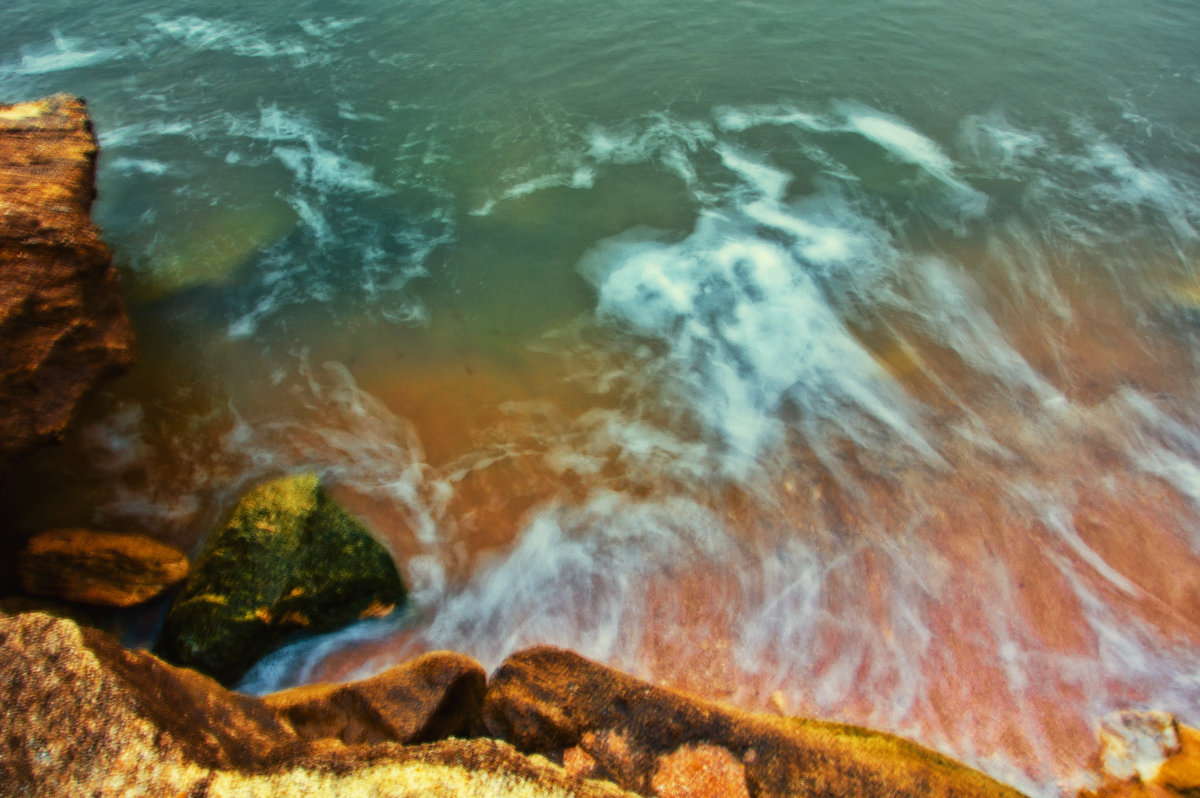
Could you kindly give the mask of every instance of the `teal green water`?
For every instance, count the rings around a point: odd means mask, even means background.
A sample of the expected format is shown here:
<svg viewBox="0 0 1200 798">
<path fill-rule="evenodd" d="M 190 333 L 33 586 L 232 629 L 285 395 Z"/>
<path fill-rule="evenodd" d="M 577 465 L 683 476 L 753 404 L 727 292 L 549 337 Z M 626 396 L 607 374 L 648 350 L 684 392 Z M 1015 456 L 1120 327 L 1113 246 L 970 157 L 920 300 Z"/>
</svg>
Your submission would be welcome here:
<svg viewBox="0 0 1200 798">
<path fill-rule="evenodd" d="M 426 648 L 457 647 L 492 665 L 523 644 L 555 642 L 648 676 L 760 707 L 781 690 L 793 709 L 900 731 L 1039 792 L 1056 793 L 1089 752 L 1094 720 L 1123 705 L 1194 708 L 1200 695 L 1194 596 L 1200 596 L 1200 423 L 1195 359 L 1200 223 L 1200 11 L 1191 0 L 1002 2 L 572 2 L 562 0 L 146 4 L 17 0 L 0 9 L 0 99 L 13 102 L 63 90 L 87 97 L 102 146 L 95 214 L 113 248 L 143 348 L 140 366 L 97 398 L 75 437 L 8 492 L 41 497 L 19 524 L 84 523 L 138 528 L 193 547 L 246 484 L 286 471 L 315 467 L 391 546 L 414 588 L 414 616 L 296 649 L 266 665 L 245 688 L 370 672 Z"/>
</svg>

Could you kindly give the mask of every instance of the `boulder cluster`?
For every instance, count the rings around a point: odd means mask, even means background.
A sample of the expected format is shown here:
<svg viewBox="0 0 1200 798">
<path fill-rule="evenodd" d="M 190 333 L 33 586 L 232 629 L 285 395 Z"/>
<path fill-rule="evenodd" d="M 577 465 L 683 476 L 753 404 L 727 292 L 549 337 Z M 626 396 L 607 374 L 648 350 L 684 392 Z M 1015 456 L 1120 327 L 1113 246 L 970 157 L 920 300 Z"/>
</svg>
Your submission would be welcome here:
<svg viewBox="0 0 1200 798">
<path fill-rule="evenodd" d="M 38 612 L 0 617 L 0 695 L 6 714 L 0 745 L 0 777 L 11 795 L 149 795 L 608 796 L 930 796 L 1018 796 L 1014 791 L 972 770 L 899 738 L 852 727 L 747 713 L 659 688 L 560 649 L 542 647 L 515 654 L 488 679 L 481 665 L 459 654 L 436 651 L 357 683 L 301 687 L 258 698 L 235 693 L 194 670 L 173 666 L 147 652 L 123 650 L 107 634 Z"/>
</svg>

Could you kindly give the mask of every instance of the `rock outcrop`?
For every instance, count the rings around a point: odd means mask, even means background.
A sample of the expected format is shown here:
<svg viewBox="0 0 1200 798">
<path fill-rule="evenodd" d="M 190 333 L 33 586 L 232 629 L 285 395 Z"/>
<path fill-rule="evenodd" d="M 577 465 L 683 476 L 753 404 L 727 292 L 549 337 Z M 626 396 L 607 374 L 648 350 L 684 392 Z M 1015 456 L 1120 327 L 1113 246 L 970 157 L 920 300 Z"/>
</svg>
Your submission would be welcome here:
<svg viewBox="0 0 1200 798">
<path fill-rule="evenodd" d="M 1200 731 L 1183 725 L 1171 713 L 1154 711 L 1124 711 L 1105 717 L 1099 730 L 1100 746 L 1096 769 L 1101 784 L 1096 790 L 1081 790 L 1080 798 L 1189 798 L 1200 795 Z"/>
<path fill-rule="evenodd" d="M 148 601 L 184 579 L 190 569 L 186 556 L 175 548 L 142 535 L 100 532 L 86 529 L 55 529 L 34 535 L 18 555 L 18 573 L 24 590 L 33 595 L 47 596 L 73 602 L 116 607 L 128 607 Z"/>
<path fill-rule="evenodd" d="M 83 100 L 59 95 L 42 100 L 14 105 L 0 105 L 0 342 L 0 477 L 15 459 L 37 444 L 61 436 L 76 413 L 80 403 L 99 381 L 120 371 L 134 361 L 134 334 L 119 291 L 112 256 L 91 219 L 97 146 Z"/>
<path fill-rule="evenodd" d="M 251 490 L 239 502 L 227 524 L 209 539 L 166 617 L 157 650 L 168 660 L 197 669 L 227 684 L 236 681 L 256 661 L 298 632 L 328 632 L 359 618 L 383 615 L 405 600 L 406 591 L 390 555 L 369 532 L 326 494 L 315 474 L 302 474 L 265 483 Z"/>
<path fill-rule="evenodd" d="M 973 770 L 905 740 L 893 736 L 839 724 L 743 712 L 653 686 L 564 650 L 542 646 L 512 655 L 492 676 L 484 706 L 484 723 L 490 735 L 512 742 L 519 750 L 584 768 L 590 775 L 611 780 L 623 788 L 645 795 L 683 794 L 680 784 L 694 778 L 696 795 L 716 780 L 738 793 L 741 776 L 753 796 L 881 796 L 923 798 L 934 796 L 1019 796 L 1017 792 Z"/>
<path fill-rule="evenodd" d="M 470 658 L 453 652 L 431 652 L 403 665 L 394 667 L 372 678 L 344 684 L 324 684 L 294 688 L 265 696 L 264 703 L 287 720 L 296 733 L 308 739 L 336 739 L 348 745 L 392 741 L 410 744 L 430 742 L 450 737 L 470 737 L 482 732 L 481 714 L 486 686 L 486 674 L 481 665 Z"/>
<path fill-rule="evenodd" d="M 348 746 L 340 738 L 310 737 L 292 725 L 288 714 L 257 698 L 231 693 L 206 676 L 168 665 L 147 652 L 124 651 L 108 636 L 38 612 L 0 618 L 0 698 L 6 711 L 0 717 L 0 782 L 9 796 L 94 796 L 155 795 L 224 796 L 269 795 L 273 798 L 371 795 L 383 798 L 413 798 L 440 795 L 462 798 L 617 798 L 626 794 L 611 785 L 581 779 L 548 762 L 522 756 L 510 746 L 494 740 L 444 740 L 410 747 L 392 741 Z M 465 712 L 448 697 L 434 703 L 456 716 Z M 430 728 L 428 720 L 399 725 Z M 403 711 L 402 704 L 390 709 L 393 717 Z"/>
</svg>

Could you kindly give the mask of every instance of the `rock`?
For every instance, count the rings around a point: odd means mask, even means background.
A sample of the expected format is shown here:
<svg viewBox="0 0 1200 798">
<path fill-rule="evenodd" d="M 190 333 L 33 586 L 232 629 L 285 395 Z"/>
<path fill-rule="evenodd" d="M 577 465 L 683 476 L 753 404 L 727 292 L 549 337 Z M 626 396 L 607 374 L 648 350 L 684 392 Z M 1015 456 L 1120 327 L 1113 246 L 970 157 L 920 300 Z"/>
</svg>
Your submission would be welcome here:
<svg viewBox="0 0 1200 798">
<path fill-rule="evenodd" d="M 745 772 L 742 763 L 727 750 L 718 746 L 699 744 L 690 744 L 659 758 L 651 782 L 653 795 L 659 798 L 750 798 L 746 783 Z"/>
<path fill-rule="evenodd" d="M 346 746 L 339 740 L 305 740 L 282 717 L 259 699 L 232 693 L 205 676 L 166 664 L 149 653 L 123 650 L 107 635 L 38 613 L 0 617 L 0 697 L 6 710 L 0 717 L 0 776 L 7 796 L 115 796 L 136 795 L 309 797 L 378 796 L 382 798 L 414 798 L 435 795 L 462 798 L 630 798 L 611 785 L 580 779 L 544 760 L 522 756 L 511 747 L 492 740 L 447 740 L 416 746 L 385 743 Z"/>
<path fill-rule="evenodd" d="M 327 495 L 315 474 L 302 474 L 259 485 L 241 499 L 227 524 L 208 541 L 167 615 L 157 649 L 166 659 L 202 671 L 229 685 L 238 679 L 255 661 L 276 648 L 297 632 L 329 632 L 359 618 L 383 615 L 405 599 L 406 591 L 390 555 L 370 533 Z"/>
<path fill-rule="evenodd" d="M 1200 794 L 1200 731 L 1180 724 L 1172 713 L 1157 711 L 1122 711 L 1110 715 L 1102 721 L 1099 732 L 1100 750 L 1097 758 L 1099 787 L 1095 791 L 1081 790 L 1080 798 L 1190 798 Z"/>
<path fill-rule="evenodd" d="M 45 531 L 31 538 L 18 556 L 18 571 L 23 589 L 30 594 L 53 597 L 69 601 L 106 606 L 128 607 L 150 600 L 186 577 L 189 567 L 187 557 L 175 548 L 141 535 L 108 533 L 81 529 L 58 529 Z"/>
<path fill-rule="evenodd" d="M 1174 716 L 1165 712 L 1124 711 L 1111 714 L 1102 721 L 1099 734 L 1101 745 L 1101 765 L 1103 776 L 1120 781 L 1137 777 L 1145 783 L 1152 782 L 1167 759 L 1180 751 L 1179 733 Z"/>
<path fill-rule="evenodd" d="M 0 107 L 0 339 L 4 344 L 0 349 L 0 476 L 17 458 L 35 445 L 60 437 L 74 416 L 82 399 L 102 380 L 133 364 L 134 334 L 121 297 L 111 255 L 91 217 L 97 147 L 84 102 L 63 94 L 38 101 Z"/>
<path fill-rule="evenodd" d="M 738 783 L 728 761 L 716 764 L 724 755 L 709 750 L 718 746 L 742 765 L 747 792 L 756 797 L 810 795 L 835 796 L 1019 796 L 1018 792 L 934 752 L 894 736 L 840 724 L 744 712 L 651 685 L 561 649 L 540 647 L 514 654 L 493 674 L 484 703 L 484 723 L 490 735 L 512 742 L 519 750 L 562 761 L 563 754 L 576 746 L 596 762 L 597 775 L 607 775 L 625 789 L 646 794 L 653 792 L 655 775 L 665 781 L 696 766 L 712 768 L 716 779 Z"/>
<path fill-rule="evenodd" d="M 432 652 L 403 665 L 396 666 L 372 678 L 347 684 L 300 687 L 265 696 L 264 703 L 287 719 L 299 736 L 311 739 L 337 739 L 347 744 L 393 741 L 405 743 L 422 743 L 454 736 L 467 737 L 481 729 L 481 712 L 486 683 L 486 674 L 482 666 L 468 657 L 450 652 Z"/>
</svg>

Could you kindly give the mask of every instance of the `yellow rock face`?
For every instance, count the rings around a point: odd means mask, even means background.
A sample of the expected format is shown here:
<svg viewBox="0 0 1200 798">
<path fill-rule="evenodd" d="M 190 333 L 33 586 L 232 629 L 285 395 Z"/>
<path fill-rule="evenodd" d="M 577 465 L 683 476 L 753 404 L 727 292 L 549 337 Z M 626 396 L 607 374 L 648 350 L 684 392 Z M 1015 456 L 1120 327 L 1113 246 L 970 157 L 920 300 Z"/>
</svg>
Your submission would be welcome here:
<svg viewBox="0 0 1200 798">
<path fill-rule="evenodd" d="M 85 529 L 57 529 L 46 531 L 32 538 L 18 556 L 18 569 L 24 591 L 31 594 L 51 596 L 69 601 L 98 605 L 128 607 L 150 600 L 186 577 L 189 570 L 188 560 L 182 552 L 145 536 L 94 531 Z"/>
</svg>

